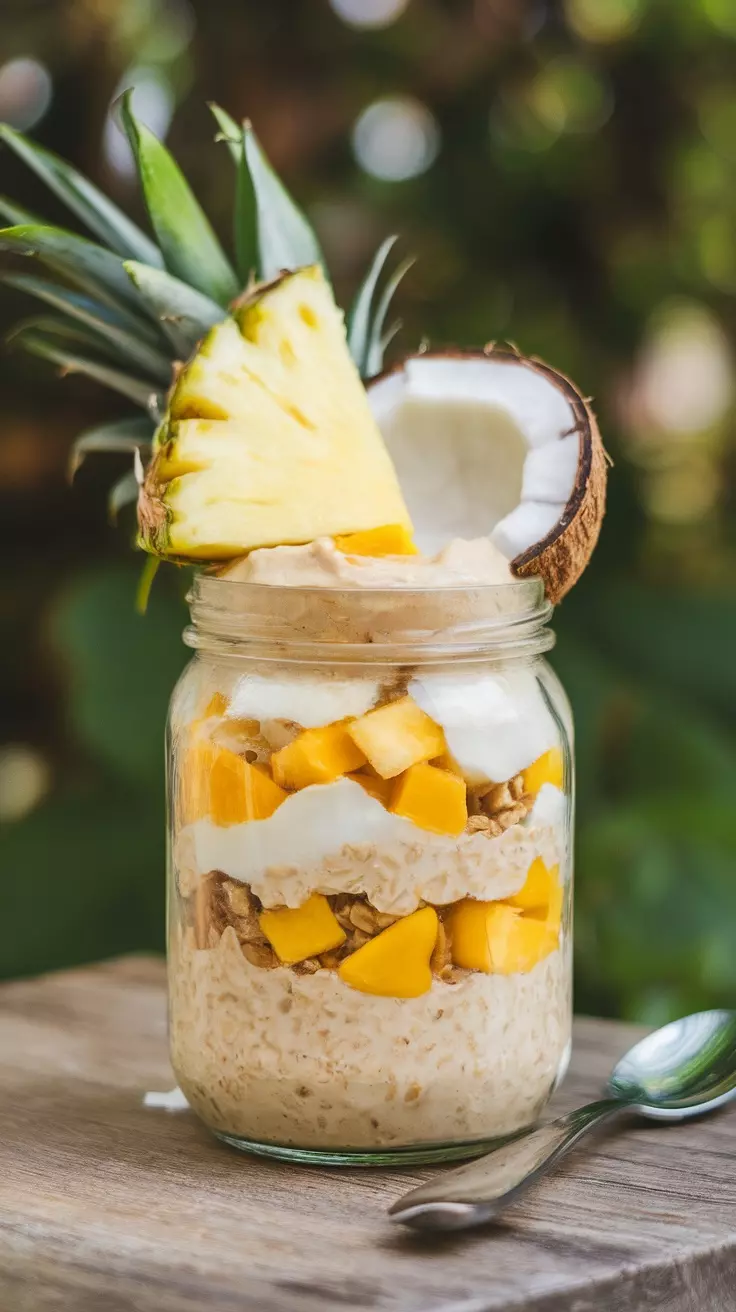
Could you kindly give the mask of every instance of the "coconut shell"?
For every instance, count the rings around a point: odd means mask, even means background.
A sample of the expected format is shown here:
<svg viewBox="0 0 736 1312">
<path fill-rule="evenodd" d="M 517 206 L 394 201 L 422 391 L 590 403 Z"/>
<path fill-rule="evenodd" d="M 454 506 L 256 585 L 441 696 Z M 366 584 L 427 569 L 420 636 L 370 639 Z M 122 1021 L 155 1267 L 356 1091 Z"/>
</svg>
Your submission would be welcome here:
<svg viewBox="0 0 736 1312">
<path fill-rule="evenodd" d="M 549 382 L 563 392 L 573 411 L 576 422 L 569 431 L 580 435 L 580 449 L 574 487 L 562 514 L 550 533 L 509 562 L 513 573 L 519 577 L 539 576 L 543 579 L 547 598 L 554 604 L 560 601 L 578 580 L 588 564 L 598 539 L 605 510 L 608 460 L 590 404 L 567 377 L 537 358 L 524 356 L 514 348 L 491 343 L 481 350 L 453 348 L 420 352 L 422 360 L 435 358 L 439 360 L 481 358 L 500 360 L 543 374 Z M 368 383 L 368 391 L 375 384 L 403 370 L 411 356 L 407 356 Z"/>
</svg>

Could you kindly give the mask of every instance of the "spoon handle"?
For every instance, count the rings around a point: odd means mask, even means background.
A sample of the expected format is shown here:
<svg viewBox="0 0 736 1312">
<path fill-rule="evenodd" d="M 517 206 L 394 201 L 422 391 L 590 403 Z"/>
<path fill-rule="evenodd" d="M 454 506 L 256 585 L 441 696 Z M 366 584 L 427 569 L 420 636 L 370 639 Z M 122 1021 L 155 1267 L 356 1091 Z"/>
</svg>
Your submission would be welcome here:
<svg viewBox="0 0 736 1312">
<path fill-rule="evenodd" d="M 480 1224 L 494 1216 L 545 1173 L 586 1133 L 602 1121 L 627 1108 L 627 1103 L 619 1099 L 609 1098 L 589 1104 L 504 1144 L 482 1157 L 410 1191 L 391 1206 L 388 1213 L 395 1221 L 426 1229 L 461 1229 Z"/>
</svg>

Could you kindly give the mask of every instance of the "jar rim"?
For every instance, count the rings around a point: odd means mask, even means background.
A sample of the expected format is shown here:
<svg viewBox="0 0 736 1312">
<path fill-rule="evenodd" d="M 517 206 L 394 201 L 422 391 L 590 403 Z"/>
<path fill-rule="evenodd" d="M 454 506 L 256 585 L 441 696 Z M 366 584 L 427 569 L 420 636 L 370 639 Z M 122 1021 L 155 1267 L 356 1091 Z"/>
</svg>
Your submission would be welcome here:
<svg viewBox="0 0 736 1312">
<path fill-rule="evenodd" d="M 187 645 L 230 655 L 259 654 L 259 658 L 275 660 L 359 662 L 433 661 L 460 656 L 479 659 L 492 655 L 505 658 L 533 656 L 552 647 L 555 635 L 546 627 L 554 608 L 545 596 L 543 582 L 538 576 L 500 584 L 476 584 L 423 587 L 362 587 L 300 586 L 231 580 L 202 572 L 196 575 L 188 596 L 192 622 L 183 635 Z"/>
</svg>

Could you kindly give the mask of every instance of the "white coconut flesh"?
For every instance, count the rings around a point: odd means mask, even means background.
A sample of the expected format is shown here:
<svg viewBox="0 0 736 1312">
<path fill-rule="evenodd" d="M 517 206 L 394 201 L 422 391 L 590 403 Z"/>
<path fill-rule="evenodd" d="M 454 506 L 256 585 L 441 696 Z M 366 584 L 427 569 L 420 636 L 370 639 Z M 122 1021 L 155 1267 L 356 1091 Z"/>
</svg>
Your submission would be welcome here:
<svg viewBox="0 0 736 1312">
<path fill-rule="evenodd" d="M 510 353 L 417 355 L 368 385 L 370 404 L 393 460 L 415 529 L 417 545 L 427 554 L 434 554 L 452 539 L 488 536 L 514 566 L 517 573 L 546 573 L 544 560 L 537 569 L 533 558 L 560 536 L 580 509 L 592 466 L 605 477 L 604 458 L 591 462 L 591 429 L 600 446 L 592 415 L 568 381 L 542 365 Z M 553 601 L 563 594 L 583 569 L 596 538 L 603 506 L 602 494 L 597 500 L 585 543 L 566 543 L 564 578 L 546 582 Z"/>
</svg>

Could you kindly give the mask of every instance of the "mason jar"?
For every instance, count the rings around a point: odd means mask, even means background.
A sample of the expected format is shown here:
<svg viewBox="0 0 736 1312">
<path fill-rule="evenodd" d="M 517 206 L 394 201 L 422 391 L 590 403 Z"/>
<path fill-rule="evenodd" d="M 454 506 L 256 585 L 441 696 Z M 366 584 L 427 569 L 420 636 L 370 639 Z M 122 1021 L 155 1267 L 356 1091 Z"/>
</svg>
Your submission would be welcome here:
<svg viewBox="0 0 736 1312">
<path fill-rule="evenodd" d="M 573 775 L 571 710 L 558 680 L 542 656 L 554 644 L 542 585 L 536 578 L 494 586 L 374 589 L 299 588 L 229 580 L 203 574 L 194 581 L 186 641 L 196 652 L 172 696 L 169 735 L 169 983 L 171 1056 L 177 1079 L 194 1111 L 218 1137 L 239 1148 L 278 1157 L 331 1163 L 447 1160 L 472 1155 L 489 1142 L 534 1123 L 564 1073 L 570 1053 Z"/>
</svg>

